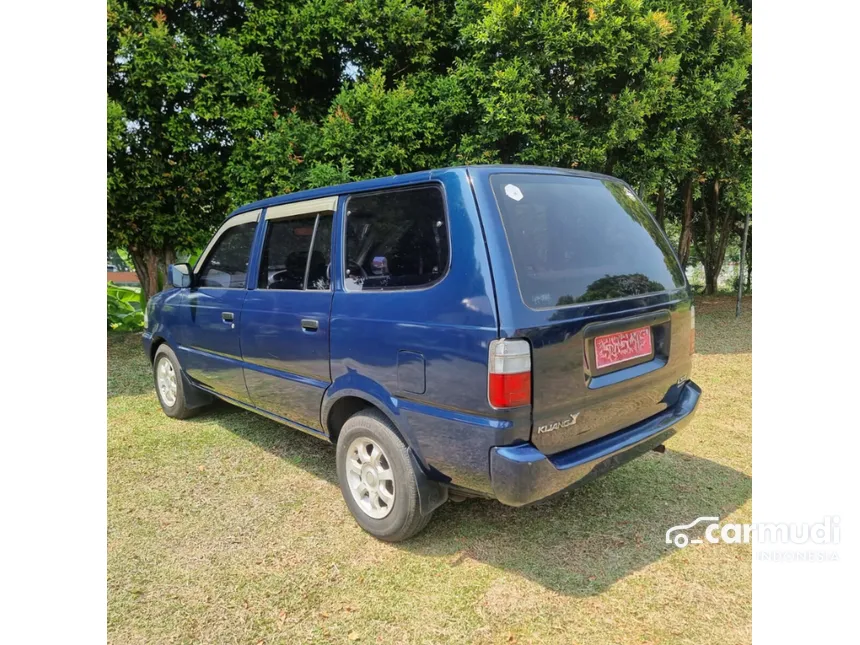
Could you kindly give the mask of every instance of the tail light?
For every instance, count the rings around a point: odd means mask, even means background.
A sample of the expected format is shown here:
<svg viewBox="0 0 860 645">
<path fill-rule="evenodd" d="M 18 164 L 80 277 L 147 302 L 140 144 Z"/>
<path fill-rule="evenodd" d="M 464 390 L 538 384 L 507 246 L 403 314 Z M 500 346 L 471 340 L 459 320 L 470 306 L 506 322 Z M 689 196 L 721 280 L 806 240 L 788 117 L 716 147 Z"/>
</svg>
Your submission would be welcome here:
<svg viewBox="0 0 860 645">
<path fill-rule="evenodd" d="M 489 366 L 488 399 L 490 404 L 495 408 L 509 408 L 530 405 L 532 400 L 531 387 L 531 350 L 528 341 L 521 339 L 502 339 L 491 341 L 489 348 Z"/>
<path fill-rule="evenodd" d="M 691 327 L 690 334 L 690 353 L 691 355 L 695 353 L 695 336 L 696 332 L 695 319 L 695 307 L 691 305 L 690 312 Z"/>
</svg>

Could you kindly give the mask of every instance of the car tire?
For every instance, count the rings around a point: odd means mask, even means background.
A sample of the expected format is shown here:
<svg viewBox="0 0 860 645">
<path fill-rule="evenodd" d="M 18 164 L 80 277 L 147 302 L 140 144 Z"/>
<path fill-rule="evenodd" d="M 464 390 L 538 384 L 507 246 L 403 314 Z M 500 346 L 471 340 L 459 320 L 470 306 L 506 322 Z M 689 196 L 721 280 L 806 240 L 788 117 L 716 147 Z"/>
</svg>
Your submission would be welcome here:
<svg viewBox="0 0 860 645">
<path fill-rule="evenodd" d="M 179 419 L 185 419 L 197 413 L 200 408 L 192 408 L 187 405 L 185 383 L 179 362 L 174 352 L 165 342 L 159 346 L 155 354 L 153 362 L 153 374 L 157 395 L 162 408 L 168 417 Z"/>
<path fill-rule="evenodd" d="M 383 415 L 376 410 L 364 410 L 350 417 L 342 427 L 337 441 L 336 458 L 338 480 L 346 504 L 359 525 L 370 534 L 383 541 L 398 542 L 408 539 L 423 530 L 433 514 L 421 515 L 417 478 L 425 475 L 416 472 L 408 448 Z"/>
</svg>

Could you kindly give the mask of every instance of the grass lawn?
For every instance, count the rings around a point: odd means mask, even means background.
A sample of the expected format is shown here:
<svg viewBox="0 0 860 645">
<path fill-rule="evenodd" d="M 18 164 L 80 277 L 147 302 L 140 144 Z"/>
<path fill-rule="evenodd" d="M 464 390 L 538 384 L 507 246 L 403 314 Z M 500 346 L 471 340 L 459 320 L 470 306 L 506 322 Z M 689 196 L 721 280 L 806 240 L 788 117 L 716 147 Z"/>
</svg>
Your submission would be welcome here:
<svg viewBox="0 0 860 645">
<path fill-rule="evenodd" d="M 485 499 L 443 505 L 423 534 L 401 545 L 383 544 L 361 531 L 349 514 L 336 484 L 333 446 L 224 403 L 188 421 L 171 421 L 160 411 L 138 334 L 108 334 L 108 638 L 111 643 L 636 643 L 743 643 L 751 641 L 751 548 L 747 545 L 693 545 L 681 550 L 664 543 L 665 529 L 709 514 L 737 522 L 751 522 L 751 298 L 745 301 L 745 316 L 735 322 L 733 299 L 697 299 L 697 351 L 692 378 L 705 389 L 698 416 L 686 430 L 668 441 L 666 454 L 651 453 L 587 485 L 532 507 L 513 509 Z"/>
</svg>

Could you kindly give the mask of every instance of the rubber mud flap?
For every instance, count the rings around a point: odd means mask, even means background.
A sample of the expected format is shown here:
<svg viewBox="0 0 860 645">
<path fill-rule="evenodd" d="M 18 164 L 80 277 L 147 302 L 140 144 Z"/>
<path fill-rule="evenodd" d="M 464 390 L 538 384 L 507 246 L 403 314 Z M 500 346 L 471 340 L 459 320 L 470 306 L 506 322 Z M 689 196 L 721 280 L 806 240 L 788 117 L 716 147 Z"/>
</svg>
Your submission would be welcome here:
<svg viewBox="0 0 860 645">
<path fill-rule="evenodd" d="M 427 477 L 415 456 L 414 452 L 410 448 L 409 453 L 413 468 L 416 477 L 419 496 L 420 511 L 422 515 L 427 515 L 447 501 L 448 497 L 448 487 L 438 482 L 431 480 Z"/>
</svg>

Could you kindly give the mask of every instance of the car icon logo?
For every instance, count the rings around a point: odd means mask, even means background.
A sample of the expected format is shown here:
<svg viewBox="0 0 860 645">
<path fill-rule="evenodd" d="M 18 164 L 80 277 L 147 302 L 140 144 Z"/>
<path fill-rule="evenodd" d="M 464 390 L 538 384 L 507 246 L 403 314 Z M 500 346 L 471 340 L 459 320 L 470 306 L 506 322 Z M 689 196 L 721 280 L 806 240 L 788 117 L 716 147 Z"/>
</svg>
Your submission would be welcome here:
<svg viewBox="0 0 860 645">
<path fill-rule="evenodd" d="M 674 526 L 667 530 L 665 540 L 666 544 L 673 544 L 679 548 L 683 548 L 690 544 L 702 544 L 702 539 L 695 539 L 691 541 L 688 535 L 682 531 L 684 531 L 694 527 L 703 522 L 718 522 L 720 517 L 708 517 L 704 516 L 699 518 L 688 524 Z M 673 538 L 673 533 L 675 534 Z"/>
</svg>

